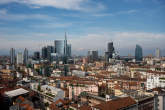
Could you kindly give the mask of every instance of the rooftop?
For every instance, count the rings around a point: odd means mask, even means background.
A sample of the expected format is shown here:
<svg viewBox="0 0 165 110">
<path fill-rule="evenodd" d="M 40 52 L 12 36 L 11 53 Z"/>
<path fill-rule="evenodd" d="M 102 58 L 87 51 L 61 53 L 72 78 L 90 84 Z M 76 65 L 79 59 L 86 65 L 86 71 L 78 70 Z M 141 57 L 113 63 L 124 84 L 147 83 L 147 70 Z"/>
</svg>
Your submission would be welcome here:
<svg viewBox="0 0 165 110">
<path fill-rule="evenodd" d="M 8 97 L 13 97 L 17 96 L 28 93 L 29 91 L 26 90 L 22 88 L 20 88 L 18 89 L 6 92 L 5 91 L 5 95 L 10 96 Z"/>
</svg>

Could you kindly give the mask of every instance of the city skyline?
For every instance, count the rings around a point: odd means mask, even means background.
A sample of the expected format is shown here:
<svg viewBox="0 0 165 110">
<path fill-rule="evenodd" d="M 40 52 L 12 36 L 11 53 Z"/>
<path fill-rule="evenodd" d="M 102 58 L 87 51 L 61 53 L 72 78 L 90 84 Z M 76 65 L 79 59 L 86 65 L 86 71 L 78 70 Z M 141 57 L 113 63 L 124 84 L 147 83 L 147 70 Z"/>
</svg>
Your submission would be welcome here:
<svg viewBox="0 0 165 110">
<path fill-rule="evenodd" d="M 24 50 L 24 47 L 33 52 L 39 50 L 46 45 L 53 45 L 52 40 L 59 40 L 64 38 L 65 30 L 67 33 L 69 43 L 72 44 L 72 49 L 73 54 L 87 55 L 87 51 L 91 49 L 100 51 L 98 52 L 103 54 L 106 50 L 106 43 L 113 41 L 114 43 L 115 50 L 119 52 L 120 55 L 126 55 L 130 54 L 134 55 L 135 46 L 138 44 L 142 46 L 145 55 L 151 54 L 155 55 L 155 49 L 159 47 L 163 56 L 165 55 L 164 43 L 165 39 L 164 20 L 165 16 L 164 12 L 165 8 L 165 2 L 162 0 L 133 0 L 120 0 L 116 1 L 108 0 L 104 0 L 100 1 L 96 0 L 59 0 L 61 1 L 52 0 L 46 1 L 42 0 L 38 0 L 38 3 L 31 0 L 24 1 L 14 0 L 2 0 L 0 3 L 0 53 L 9 55 L 9 51 L 12 47 L 19 50 Z"/>
</svg>

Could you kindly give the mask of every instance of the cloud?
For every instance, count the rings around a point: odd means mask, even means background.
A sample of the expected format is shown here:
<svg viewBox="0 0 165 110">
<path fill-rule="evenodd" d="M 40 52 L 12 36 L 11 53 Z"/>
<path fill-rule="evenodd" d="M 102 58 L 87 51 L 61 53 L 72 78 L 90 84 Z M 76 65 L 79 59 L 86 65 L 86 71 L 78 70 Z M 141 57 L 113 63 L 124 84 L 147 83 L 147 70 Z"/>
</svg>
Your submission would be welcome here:
<svg viewBox="0 0 165 110">
<path fill-rule="evenodd" d="M 9 12 L 5 9 L 1 9 L 3 10 L 0 10 L 0 20 L 4 20 L 15 21 L 25 20 L 30 19 L 45 20 L 55 19 L 55 17 L 47 16 L 49 15 L 37 14 L 15 14 L 7 13 Z"/>
<path fill-rule="evenodd" d="M 48 23 L 35 25 L 31 25 L 32 28 L 54 28 L 52 29 L 59 28 L 66 28 L 72 26 L 72 23 L 60 23 L 50 22 Z"/>
<path fill-rule="evenodd" d="M 0 11 L 0 15 L 5 15 L 7 12 L 7 10 L 5 9 L 1 9 Z"/>
<path fill-rule="evenodd" d="M 26 4 L 30 6 L 31 7 L 35 7 L 33 8 L 38 7 L 36 8 L 43 7 L 52 7 L 61 9 L 72 10 L 86 11 L 95 10 L 101 10 L 105 8 L 105 6 L 103 4 L 99 3 L 97 3 L 93 0 L 1 0 L 0 3 L 0 4 L 4 4 L 16 2 L 17 3 Z"/>
</svg>

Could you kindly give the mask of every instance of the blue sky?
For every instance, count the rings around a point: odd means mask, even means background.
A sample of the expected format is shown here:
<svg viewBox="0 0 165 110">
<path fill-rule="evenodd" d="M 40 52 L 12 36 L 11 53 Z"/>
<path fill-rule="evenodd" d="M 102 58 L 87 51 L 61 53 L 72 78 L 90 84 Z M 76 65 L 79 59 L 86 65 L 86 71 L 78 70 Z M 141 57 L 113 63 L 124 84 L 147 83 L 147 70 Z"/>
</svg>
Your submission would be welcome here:
<svg viewBox="0 0 165 110">
<path fill-rule="evenodd" d="M 135 45 L 138 44 L 142 46 L 144 51 L 145 56 L 146 55 L 151 53 L 154 54 L 154 49 L 159 48 L 163 51 L 165 51 L 165 9 L 165 0 L 0 0 L 0 54 L 8 54 L 9 48 L 13 47 L 17 49 L 17 50 L 21 50 L 26 47 L 31 51 L 40 50 L 41 47 L 47 45 L 53 45 L 53 40 L 59 39 L 63 39 L 66 30 L 68 37 L 69 41 L 72 45 L 73 54 L 84 54 L 85 56 L 87 50 L 92 49 L 99 50 L 101 54 L 106 50 L 107 42 L 113 41 L 116 49 L 122 55 L 134 54 Z"/>
</svg>

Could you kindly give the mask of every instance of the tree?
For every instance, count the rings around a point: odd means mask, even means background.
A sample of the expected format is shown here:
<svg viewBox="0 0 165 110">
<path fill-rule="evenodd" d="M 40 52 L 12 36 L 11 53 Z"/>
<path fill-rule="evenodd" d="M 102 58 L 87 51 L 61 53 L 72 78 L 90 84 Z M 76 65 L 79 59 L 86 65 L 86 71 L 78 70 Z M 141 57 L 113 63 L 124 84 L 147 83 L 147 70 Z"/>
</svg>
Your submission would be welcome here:
<svg viewBox="0 0 165 110">
<path fill-rule="evenodd" d="M 41 88 L 39 84 L 37 90 L 40 91 L 41 91 Z"/>
</svg>

